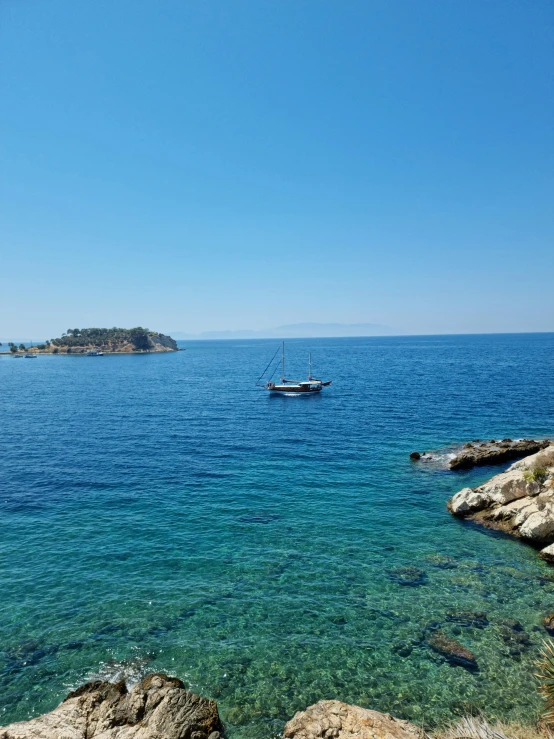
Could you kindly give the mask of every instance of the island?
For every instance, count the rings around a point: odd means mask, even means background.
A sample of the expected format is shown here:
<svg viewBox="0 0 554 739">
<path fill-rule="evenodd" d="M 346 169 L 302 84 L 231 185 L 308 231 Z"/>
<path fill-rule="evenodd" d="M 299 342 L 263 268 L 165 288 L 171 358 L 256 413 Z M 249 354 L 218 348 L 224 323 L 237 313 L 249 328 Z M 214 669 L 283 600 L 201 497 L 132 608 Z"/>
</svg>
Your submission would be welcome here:
<svg viewBox="0 0 554 739">
<path fill-rule="evenodd" d="M 77 355 L 86 354 L 110 353 L 127 354 L 180 351 L 176 341 L 169 336 L 141 327 L 127 329 L 114 327 L 114 328 L 99 328 L 69 329 L 59 338 L 51 339 L 33 346 L 9 344 L 9 351 L 15 356 L 23 354 L 72 354 Z"/>
</svg>

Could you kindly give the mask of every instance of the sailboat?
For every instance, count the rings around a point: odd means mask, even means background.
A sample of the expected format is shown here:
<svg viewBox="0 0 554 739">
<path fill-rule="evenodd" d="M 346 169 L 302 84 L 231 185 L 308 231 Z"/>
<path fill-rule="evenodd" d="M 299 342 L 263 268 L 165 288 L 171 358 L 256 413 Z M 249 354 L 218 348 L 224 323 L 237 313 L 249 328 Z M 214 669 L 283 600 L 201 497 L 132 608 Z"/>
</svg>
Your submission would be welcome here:
<svg viewBox="0 0 554 739">
<path fill-rule="evenodd" d="M 281 363 L 282 375 L 279 383 L 272 382 L 271 378 L 265 383 L 264 388 L 271 393 L 292 393 L 296 394 L 305 393 L 318 393 L 325 387 L 331 385 L 331 381 L 323 381 L 312 376 L 312 367 L 311 352 L 309 353 L 308 372 L 307 380 L 302 381 L 287 379 L 285 376 L 285 347 L 283 341 L 281 349 Z M 278 349 L 274 356 L 266 369 L 260 378 L 260 380 L 271 365 L 277 354 Z"/>
</svg>

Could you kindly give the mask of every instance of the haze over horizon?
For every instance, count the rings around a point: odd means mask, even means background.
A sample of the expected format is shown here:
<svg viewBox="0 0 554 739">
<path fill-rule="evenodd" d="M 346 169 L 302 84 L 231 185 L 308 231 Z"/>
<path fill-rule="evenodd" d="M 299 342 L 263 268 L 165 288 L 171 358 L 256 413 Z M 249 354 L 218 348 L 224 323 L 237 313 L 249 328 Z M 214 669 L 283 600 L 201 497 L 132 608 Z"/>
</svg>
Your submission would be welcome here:
<svg viewBox="0 0 554 739">
<path fill-rule="evenodd" d="M 119 0 L 76 3 L 65 0 L 0 3 L 0 102 L 2 117 L 0 244 L 0 336 L 45 338 L 59 335 L 70 326 L 144 326 L 167 333 L 177 328 L 184 333 L 263 331 L 293 324 L 375 324 L 408 334 L 522 332 L 551 331 L 554 326 L 554 236 L 552 123 L 554 119 L 554 5 L 548 0 L 525 3 L 507 0 L 414 3 L 408 0 L 271 2 L 194 3 Z"/>
</svg>

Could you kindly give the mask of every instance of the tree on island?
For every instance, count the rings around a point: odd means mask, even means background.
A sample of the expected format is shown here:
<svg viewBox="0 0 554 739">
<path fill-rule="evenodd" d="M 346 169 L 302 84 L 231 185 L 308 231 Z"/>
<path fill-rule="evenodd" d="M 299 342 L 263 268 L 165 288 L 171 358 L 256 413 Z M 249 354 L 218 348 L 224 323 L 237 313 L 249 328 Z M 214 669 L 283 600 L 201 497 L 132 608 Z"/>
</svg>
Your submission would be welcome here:
<svg viewBox="0 0 554 739">
<path fill-rule="evenodd" d="M 14 353 L 17 352 L 17 348 L 14 342 L 9 342 L 8 345 L 10 348 L 10 352 Z"/>
<path fill-rule="evenodd" d="M 130 337 L 131 341 L 136 349 L 140 350 L 144 350 L 149 349 L 148 330 L 141 327 L 137 327 L 130 330 Z"/>
<path fill-rule="evenodd" d="M 21 351 L 25 351 L 26 348 L 24 344 L 22 343 L 20 343 L 19 348 Z"/>
</svg>

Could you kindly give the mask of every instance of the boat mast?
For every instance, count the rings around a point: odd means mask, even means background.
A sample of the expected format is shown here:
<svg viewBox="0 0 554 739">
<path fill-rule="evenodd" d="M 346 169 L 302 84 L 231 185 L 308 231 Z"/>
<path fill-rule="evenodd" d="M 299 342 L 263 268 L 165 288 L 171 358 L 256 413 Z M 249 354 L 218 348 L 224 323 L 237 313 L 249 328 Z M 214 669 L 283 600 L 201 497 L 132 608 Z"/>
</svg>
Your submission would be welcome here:
<svg viewBox="0 0 554 739">
<path fill-rule="evenodd" d="M 312 365 L 311 356 L 311 352 L 309 352 L 309 367 L 308 376 L 308 380 L 311 380 L 311 376 L 312 368 L 311 370 Z"/>
<path fill-rule="evenodd" d="M 284 340 L 282 343 L 282 382 L 285 378 L 285 363 L 284 344 Z"/>
</svg>

